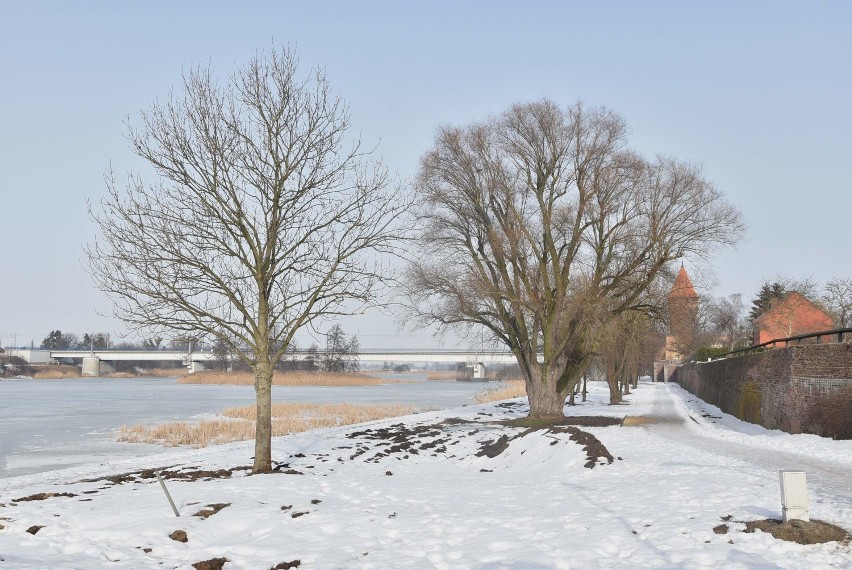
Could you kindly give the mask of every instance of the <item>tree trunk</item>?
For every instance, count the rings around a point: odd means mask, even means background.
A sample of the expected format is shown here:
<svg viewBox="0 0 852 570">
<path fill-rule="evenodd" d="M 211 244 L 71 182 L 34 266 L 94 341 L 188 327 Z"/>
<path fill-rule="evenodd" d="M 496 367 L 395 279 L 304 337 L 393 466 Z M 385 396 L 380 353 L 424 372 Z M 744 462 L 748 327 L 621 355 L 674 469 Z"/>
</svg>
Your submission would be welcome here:
<svg viewBox="0 0 852 570">
<path fill-rule="evenodd" d="M 608 375 L 607 379 L 607 383 L 609 388 L 610 396 L 610 405 L 622 403 L 621 393 L 618 384 L 618 380 L 616 376 L 612 376 Z"/>
<path fill-rule="evenodd" d="M 587 373 L 583 375 L 582 384 L 582 402 L 586 402 L 587 400 L 587 385 L 588 375 Z"/>
<path fill-rule="evenodd" d="M 559 421 L 565 419 L 564 412 L 565 398 L 568 390 L 560 392 L 557 388 L 557 379 L 552 372 L 542 377 L 540 370 L 532 370 L 526 381 L 526 388 L 530 407 L 529 418 Z M 573 388 L 572 384 L 569 389 Z"/>
<path fill-rule="evenodd" d="M 260 355 L 255 370 L 256 414 L 255 453 L 253 468 L 253 474 L 268 473 L 272 471 L 271 456 L 271 438 L 272 434 L 271 419 L 271 390 L 273 370 L 268 357 Z"/>
</svg>

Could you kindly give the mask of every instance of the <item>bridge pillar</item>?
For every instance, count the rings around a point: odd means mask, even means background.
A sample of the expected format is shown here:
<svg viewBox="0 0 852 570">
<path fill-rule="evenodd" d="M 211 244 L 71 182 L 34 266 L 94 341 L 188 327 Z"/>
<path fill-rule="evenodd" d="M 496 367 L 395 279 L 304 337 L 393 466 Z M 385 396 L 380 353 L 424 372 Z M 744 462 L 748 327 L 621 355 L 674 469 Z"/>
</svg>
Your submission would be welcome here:
<svg viewBox="0 0 852 570">
<path fill-rule="evenodd" d="M 189 374 L 206 370 L 203 362 L 195 361 L 191 361 L 188 366 Z"/>
<path fill-rule="evenodd" d="M 97 377 L 114 371 L 113 366 L 107 361 L 102 361 L 98 356 L 88 356 L 82 358 L 82 376 L 91 377 Z"/>
<path fill-rule="evenodd" d="M 476 362 L 471 365 L 473 369 L 473 379 L 486 379 L 486 372 L 485 365 L 482 363 Z"/>
</svg>

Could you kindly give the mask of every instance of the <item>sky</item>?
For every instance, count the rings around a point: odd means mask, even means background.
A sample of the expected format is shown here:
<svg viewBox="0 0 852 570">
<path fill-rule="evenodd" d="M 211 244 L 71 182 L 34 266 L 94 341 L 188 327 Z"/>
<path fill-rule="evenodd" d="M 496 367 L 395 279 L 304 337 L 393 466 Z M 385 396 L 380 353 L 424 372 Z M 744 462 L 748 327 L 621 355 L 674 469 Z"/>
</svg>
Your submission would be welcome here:
<svg viewBox="0 0 852 570">
<path fill-rule="evenodd" d="M 548 97 L 565 106 L 577 100 L 609 107 L 626 117 L 632 147 L 647 156 L 664 155 L 701 164 L 706 175 L 743 213 L 749 231 L 740 245 L 704 260 L 686 260 L 687 267 L 713 296 L 741 293 L 748 303 L 763 281 L 780 274 L 823 282 L 834 277 L 852 277 L 850 221 L 852 214 L 852 2 L 472 2 L 18 2 L 0 1 L 0 345 L 38 345 L 51 329 L 77 333 L 107 331 L 117 341 L 127 332 L 85 270 L 83 249 L 98 233 L 86 210 L 105 193 L 104 172 L 110 165 L 119 174 L 142 168 L 124 140 L 126 120 L 179 85 L 181 71 L 201 63 L 226 73 L 274 44 L 295 46 L 304 69 L 323 66 L 334 90 L 349 103 L 353 125 L 402 178 L 412 178 L 439 125 L 465 125 L 501 111 L 514 103 Z M 467 342 L 453 335 L 436 340 L 431 330 L 403 328 L 395 318 L 372 312 L 340 322 L 368 348 L 451 346 Z"/>
</svg>

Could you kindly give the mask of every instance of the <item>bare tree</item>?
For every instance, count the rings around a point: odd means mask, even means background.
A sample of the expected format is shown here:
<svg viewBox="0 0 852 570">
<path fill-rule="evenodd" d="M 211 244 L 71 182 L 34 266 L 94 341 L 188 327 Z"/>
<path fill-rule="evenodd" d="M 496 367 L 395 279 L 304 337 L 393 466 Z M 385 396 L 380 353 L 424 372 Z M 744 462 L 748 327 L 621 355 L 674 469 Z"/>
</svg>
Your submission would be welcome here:
<svg viewBox="0 0 852 570">
<path fill-rule="evenodd" d="M 834 319 L 836 328 L 845 328 L 852 327 L 852 278 L 834 278 L 827 282 L 823 290 L 821 298 L 823 304 Z"/>
<path fill-rule="evenodd" d="M 257 419 L 254 473 L 271 471 L 271 380 L 274 366 L 285 353 L 296 332 L 324 316 L 356 313 L 375 300 L 388 273 L 381 255 L 396 252 L 401 225 L 394 222 L 409 206 L 399 199 L 400 185 L 381 163 L 371 158 L 351 131 L 347 106 L 332 94 L 321 69 L 300 77 L 296 54 L 287 47 L 259 55 L 220 85 L 209 68 L 196 68 L 183 76 L 183 91 L 141 112 L 139 126 L 127 125 L 130 148 L 156 172 L 155 182 L 143 182 L 141 175 L 131 175 L 123 191 L 110 172 L 107 177 L 108 193 L 92 216 L 100 226 L 101 238 L 86 250 L 96 284 L 114 299 L 116 313 L 133 327 L 149 331 L 163 330 L 218 339 L 256 373 Z"/>
<path fill-rule="evenodd" d="M 532 418 L 562 418 L 564 399 L 587 369 L 609 321 L 628 311 L 648 312 L 657 309 L 645 294 L 651 284 L 678 258 L 706 253 L 720 245 L 735 243 L 743 229 L 740 215 L 702 175 L 697 167 L 670 159 L 647 160 L 626 148 L 623 118 L 605 108 L 589 109 L 580 104 L 564 109 L 548 100 L 516 105 L 490 120 L 462 128 L 440 127 L 432 149 L 423 157 L 416 185 L 421 200 L 422 258 L 412 263 L 407 281 L 414 311 L 425 321 L 447 326 L 482 325 L 515 354 L 526 382 Z"/>
<path fill-rule="evenodd" d="M 359 359 L 360 345 L 356 334 L 349 339 L 338 322 L 326 333 L 326 348 L 321 358 L 320 364 L 323 370 L 327 372 L 356 372 L 359 368 Z"/>
<path fill-rule="evenodd" d="M 733 294 L 728 297 L 721 297 L 715 300 L 710 309 L 710 323 L 714 330 L 726 338 L 728 350 L 732 351 L 739 347 L 748 343 L 750 335 L 748 326 L 744 318 L 744 308 L 741 294 Z"/>
</svg>

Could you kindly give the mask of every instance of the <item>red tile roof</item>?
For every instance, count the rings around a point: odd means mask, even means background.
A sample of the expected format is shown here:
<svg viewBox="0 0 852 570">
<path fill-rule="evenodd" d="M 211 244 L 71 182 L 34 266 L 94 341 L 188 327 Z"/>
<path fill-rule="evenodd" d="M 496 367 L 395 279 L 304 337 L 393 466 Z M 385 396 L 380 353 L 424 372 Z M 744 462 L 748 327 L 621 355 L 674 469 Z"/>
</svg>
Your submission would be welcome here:
<svg viewBox="0 0 852 570">
<path fill-rule="evenodd" d="M 669 298 L 694 299 L 698 299 L 699 296 L 695 290 L 693 285 L 683 266 L 682 266 L 677 275 L 672 288 L 668 296 Z"/>
</svg>

